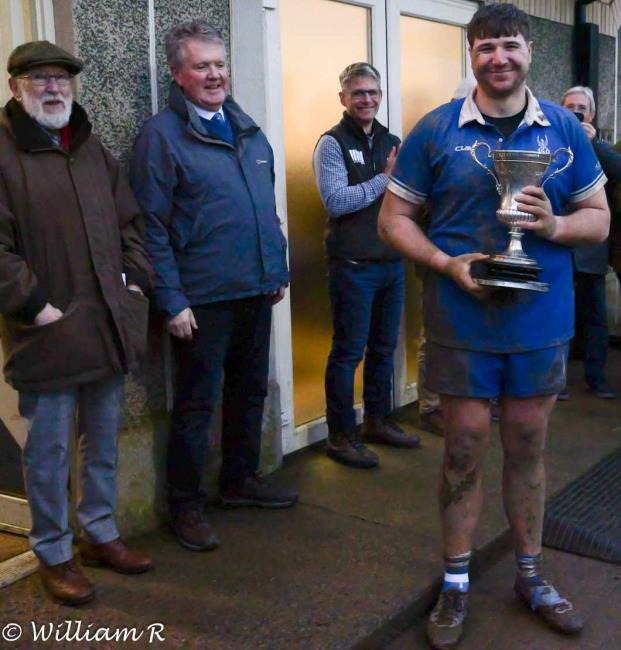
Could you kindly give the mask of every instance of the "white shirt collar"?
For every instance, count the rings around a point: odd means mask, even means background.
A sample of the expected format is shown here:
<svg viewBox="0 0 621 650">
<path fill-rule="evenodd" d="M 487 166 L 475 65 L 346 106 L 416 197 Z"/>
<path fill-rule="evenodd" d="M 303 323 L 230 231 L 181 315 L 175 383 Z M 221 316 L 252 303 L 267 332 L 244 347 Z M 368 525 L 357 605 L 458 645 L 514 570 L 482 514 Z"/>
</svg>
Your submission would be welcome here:
<svg viewBox="0 0 621 650">
<path fill-rule="evenodd" d="M 486 123 L 475 101 L 477 87 L 475 86 L 466 98 L 462 106 L 459 117 L 458 126 L 460 128 L 471 121 L 475 121 L 483 125 Z M 544 127 L 550 126 L 550 123 L 543 112 L 538 101 L 530 89 L 526 86 L 527 102 L 527 108 L 522 122 L 530 126 L 535 122 Z"/>
<path fill-rule="evenodd" d="M 198 115 L 200 117 L 204 119 L 211 120 L 213 116 L 217 113 L 221 114 L 223 118 L 225 118 L 224 113 L 222 107 L 216 112 L 209 111 L 197 105 L 192 102 L 189 102 L 192 106 Z"/>
</svg>

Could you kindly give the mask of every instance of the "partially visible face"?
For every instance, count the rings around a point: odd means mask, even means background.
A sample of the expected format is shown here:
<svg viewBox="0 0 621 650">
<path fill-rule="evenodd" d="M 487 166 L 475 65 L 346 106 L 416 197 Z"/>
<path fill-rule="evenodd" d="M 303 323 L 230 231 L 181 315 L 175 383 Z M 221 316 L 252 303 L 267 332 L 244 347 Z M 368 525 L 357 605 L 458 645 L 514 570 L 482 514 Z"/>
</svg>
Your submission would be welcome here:
<svg viewBox="0 0 621 650">
<path fill-rule="evenodd" d="M 584 115 L 583 121 L 586 123 L 592 123 L 594 116 L 591 112 L 589 98 L 582 93 L 570 93 L 565 98 L 563 102 L 563 106 L 574 113 L 578 112 Z"/>
<path fill-rule="evenodd" d="M 494 99 L 501 99 L 509 96 L 522 87 L 526 79 L 532 58 L 532 43 L 527 43 L 522 34 L 493 38 L 475 39 L 470 51 L 473 72 L 479 86 L 485 94 Z"/>
<path fill-rule="evenodd" d="M 10 80 L 10 86 L 16 100 L 20 102 L 25 111 L 35 120 L 46 128 L 56 130 L 64 128 L 68 123 L 71 115 L 73 99 L 73 92 L 71 84 L 60 85 L 55 78 L 51 77 L 46 85 L 36 85 L 32 80 L 43 75 L 66 75 L 67 71 L 64 67 L 53 65 L 46 65 L 30 69 L 20 78 Z"/>
<path fill-rule="evenodd" d="M 172 75 L 177 84 L 183 89 L 184 93 L 191 102 L 209 111 L 218 111 L 224 102 L 229 91 L 230 83 L 229 73 L 226 61 L 226 52 L 224 46 L 218 43 L 191 39 L 182 46 L 182 62 L 180 66 L 171 68 Z"/>
<path fill-rule="evenodd" d="M 382 98 L 382 92 L 377 81 L 373 77 L 365 76 L 354 76 L 348 83 L 345 89 L 339 93 L 341 103 L 345 108 L 350 117 L 359 124 L 364 126 L 372 123 L 379 109 Z"/>
</svg>

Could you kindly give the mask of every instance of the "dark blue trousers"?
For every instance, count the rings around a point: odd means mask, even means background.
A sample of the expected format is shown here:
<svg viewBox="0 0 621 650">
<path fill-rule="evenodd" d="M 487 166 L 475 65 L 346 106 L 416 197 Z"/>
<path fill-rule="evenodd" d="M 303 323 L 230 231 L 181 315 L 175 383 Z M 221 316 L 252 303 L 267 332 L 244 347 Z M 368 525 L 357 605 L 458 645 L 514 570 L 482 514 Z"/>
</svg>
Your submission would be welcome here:
<svg viewBox="0 0 621 650">
<path fill-rule="evenodd" d="M 243 299 L 218 302 L 192 307 L 198 327 L 191 342 L 173 338 L 173 348 L 177 365 L 174 406 L 172 413 L 167 462 L 169 497 L 173 515 L 183 507 L 198 507 L 206 497 L 200 486 L 208 448 L 208 430 L 212 414 L 222 393 L 222 466 L 220 474 L 220 489 L 241 484 L 246 477 L 256 472 L 259 466 L 263 409 L 267 390 L 272 303 L 270 297 L 262 295 Z"/>
<path fill-rule="evenodd" d="M 404 267 L 401 261 L 381 263 L 377 262 L 358 262 L 332 259 L 329 264 L 329 287 L 333 324 L 332 346 L 326 369 L 325 382 L 328 427 L 331 434 L 355 428 L 354 395 L 354 375 L 357 367 L 364 355 L 363 394 L 364 407 L 366 416 L 385 416 L 392 409 L 392 382 L 394 363 L 394 352 L 397 344 L 400 320 L 404 297 Z"/>
<path fill-rule="evenodd" d="M 605 368 L 608 350 L 608 338 L 606 287 L 605 275 L 576 272 L 574 276 L 575 284 L 576 326 L 576 336 L 578 347 L 584 349 L 584 379 L 593 388 L 605 382 Z"/>
</svg>

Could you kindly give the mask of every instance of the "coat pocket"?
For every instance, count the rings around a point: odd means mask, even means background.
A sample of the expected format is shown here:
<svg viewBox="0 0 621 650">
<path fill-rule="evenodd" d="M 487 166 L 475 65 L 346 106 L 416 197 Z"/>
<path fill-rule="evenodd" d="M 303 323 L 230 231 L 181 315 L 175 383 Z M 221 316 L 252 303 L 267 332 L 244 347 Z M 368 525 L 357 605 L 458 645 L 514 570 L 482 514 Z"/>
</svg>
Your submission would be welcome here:
<svg viewBox="0 0 621 650">
<path fill-rule="evenodd" d="M 60 319 L 41 326 L 29 325 L 14 321 L 5 324 L 5 349 L 8 353 L 5 362 L 5 371 L 16 380 L 29 383 L 56 382 L 60 380 L 94 372 L 109 365 L 97 322 L 97 312 L 93 306 L 79 300 L 70 304 Z"/>
<path fill-rule="evenodd" d="M 137 292 L 127 290 L 124 297 L 120 302 L 124 345 L 128 368 L 143 359 L 147 351 L 147 339 L 149 312 L 149 300 L 143 295 Z"/>
</svg>

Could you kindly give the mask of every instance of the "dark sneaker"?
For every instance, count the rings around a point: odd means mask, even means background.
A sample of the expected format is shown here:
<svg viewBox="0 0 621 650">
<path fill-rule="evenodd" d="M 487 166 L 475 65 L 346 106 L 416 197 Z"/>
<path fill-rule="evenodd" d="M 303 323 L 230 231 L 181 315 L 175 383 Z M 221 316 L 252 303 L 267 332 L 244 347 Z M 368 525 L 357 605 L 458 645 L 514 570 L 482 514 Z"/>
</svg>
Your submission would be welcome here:
<svg viewBox="0 0 621 650">
<path fill-rule="evenodd" d="M 544 581 L 543 585 L 532 587 L 517 575 L 514 587 L 516 594 L 534 613 L 538 615 L 551 627 L 564 634 L 578 634 L 582 629 L 584 624 L 581 616 L 574 608 L 573 604 L 568 600 L 559 596 L 558 592 L 550 585 Z"/>
<path fill-rule="evenodd" d="M 207 551 L 215 549 L 219 546 L 219 541 L 206 519 L 202 509 L 196 508 L 186 509 L 181 510 L 174 518 L 172 524 L 172 529 L 180 544 L 186 548 L 193 551 Z"/>
<path fill-rule="evenodd" d="M 600 382 L 587 382 L 591 391 L 599 398 L 604 399 L 614 399 L 617 397 L 617 393 L 604 381 Z"/>
<path fill-rule="evenodd" d="M 55 601 L 61 604 L 73 606 L 84 604 L 92 600 L 95 596 L 95 590 L 93 584 L 86 578 L 73 559 L 60 564 L 50 566 L 40 563 L 38 572 L 45 589 Z"/>
<path fill-rule="evenodd" d="M 419 414 L 419 425 L 421 429 L 430 433 L 443 437 L 445 434 L 445 427 L 441 412 L 438 409 L 430 412 Z"/>
<path fill-rule="evenodd" d="M 293 490 L 276 485 L 268 478 L 258 475 L 251 475 L 245 479 L 244 483 L 238 487 L 223 488 L 219 496 L 218 505 L 225 507 L 234 507 L 251 506 L 265 508 L 287 508 L 292 506 L 298 501 L 298 494 Z"/>
<path fill-rule="evenodd" d="M 329 434 L 326 446 L 326 452 L 329 457 L 343 464 L 356 468 L 373 468 L 379 465 L 379 459 L 377 455 L 365 446 L 356 430 L 353 430 L 348 432 L 342 433 Z"/>
<path fill-rule="evenodd" d="M 433 650 L 446 650 L 456 647 L 463 634 L 463 624 L 467 614 L 468 598 L 468 593 L 452 589 L 441 592 L 435 607 L 432 611 L 427 626 L 427 635 Z"/>
<path fill-rule="evenodd" d="M 405 448 L 419 448 L 421 444 L 419 436 L 415 434 L 408 434 L 395 422 L 392 419 L 384 417 L 368 417 L 364 416 L 362 427 L 362 432 L 367 441 L 375 443 Z"/>
<path fill-rule="evenodd" d="M 557 394 L 557 401 L 568 401 L 570 397 L 570 396 L 569 392 L 565 389 L 564 389 Z"/>
</svg>

